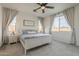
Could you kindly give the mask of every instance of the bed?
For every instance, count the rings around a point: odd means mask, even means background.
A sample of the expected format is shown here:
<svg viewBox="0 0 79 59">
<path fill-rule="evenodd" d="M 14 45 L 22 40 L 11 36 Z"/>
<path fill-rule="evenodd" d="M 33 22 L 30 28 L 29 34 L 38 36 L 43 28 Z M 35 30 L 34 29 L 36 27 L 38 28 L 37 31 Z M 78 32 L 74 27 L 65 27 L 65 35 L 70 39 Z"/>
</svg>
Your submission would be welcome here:
<svg viewBox="0 0 79 59">
<path fill-rule="evenodd" d="M 24 34 L 20 36 L 20 41 L 22 45 L 24 47 L 25 55 L 27 51 L 27 50 L 32 48 L 36 47 L 49 43 L 51 43 L 51 35 L 49 34 L 37 33 L 35 34 Z"/>
</svg>

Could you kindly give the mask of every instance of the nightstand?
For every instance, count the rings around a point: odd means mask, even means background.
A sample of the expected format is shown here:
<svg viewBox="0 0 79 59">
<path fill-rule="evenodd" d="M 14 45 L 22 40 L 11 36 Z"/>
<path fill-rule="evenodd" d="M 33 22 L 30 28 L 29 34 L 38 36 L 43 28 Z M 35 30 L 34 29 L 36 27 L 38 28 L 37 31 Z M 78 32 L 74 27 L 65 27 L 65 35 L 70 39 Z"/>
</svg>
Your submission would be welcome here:
<svg viewBox="0 0 79 59">
<path fill-rule="evenodd" d="M 18 39 L 19 38 L 15 35 L 10 35 L 12 36 L 8 36 L 9 42 L 8 41 L 9 45 L 11 43 L 17 43 Z"/>
</svg>

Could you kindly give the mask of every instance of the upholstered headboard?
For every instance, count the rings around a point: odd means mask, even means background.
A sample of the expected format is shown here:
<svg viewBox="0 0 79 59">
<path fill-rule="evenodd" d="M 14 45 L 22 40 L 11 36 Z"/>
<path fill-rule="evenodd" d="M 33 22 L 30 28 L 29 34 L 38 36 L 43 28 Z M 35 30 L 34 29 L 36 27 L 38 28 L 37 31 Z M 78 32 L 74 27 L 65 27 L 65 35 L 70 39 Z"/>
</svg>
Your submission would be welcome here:
<svg viewBox="0 0 79 59">
<path fill-rule="evenodd" d="M 22 30 L 22 34 L 36 34 L 38 32 L 35 30 Z"/>
</svg>

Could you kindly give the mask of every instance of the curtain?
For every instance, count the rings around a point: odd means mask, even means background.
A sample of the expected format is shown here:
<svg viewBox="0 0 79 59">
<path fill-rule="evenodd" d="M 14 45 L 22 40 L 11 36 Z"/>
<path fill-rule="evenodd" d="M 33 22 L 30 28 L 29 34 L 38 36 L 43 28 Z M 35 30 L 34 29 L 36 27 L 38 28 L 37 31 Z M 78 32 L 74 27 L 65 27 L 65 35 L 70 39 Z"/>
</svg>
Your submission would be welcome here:
<svg viewBox="0 0 79 59">
<path fill-rule="evenodd" d="M 75 10 L 73 6 L 72 8 L 70 8 L 66 10 L 63 11 L 63 13 L 65 17 L 68 22 L 69 25 L 71 26 L 72 30 L 71 42 L 72 44 L 76 44 L 76 37 L 74 25 L 74 10 Z"/>
<path fill-rule="evenodd" d="M 10 9 L 10 15 L 9 20 L 7 24 L 7 27 L 9 25 L 17 14 L 18 12 L 16 10 Z"/>
<path fill-rule="evenodd" d="M 43 32 L 44 34 L 45 32 L 44 21 L 44 19 L 40 17 L 39 16 L 39 20 L 42 26 Z"/>
<path fill-rule="evenodd" d="M 6 43 L 8 41 L 7 38 L 7 30 L 8 26 L 16 15 L 18 13 L 16 12 L 18 11 L 7 8 L 3 7 L 2 10 L 3 15 L 1 16 L 3 16 L 2 27 L 2 39 L 3 43 Z"/>
<path fill-rule="evenodd" d="M 52 34 L 52 30 L 51 32 L 52 29 L 52 27 L 54 20 L 55 14 L 51 16 L 50 17 L 50 23 L 49 34 Z"/>
</svg>

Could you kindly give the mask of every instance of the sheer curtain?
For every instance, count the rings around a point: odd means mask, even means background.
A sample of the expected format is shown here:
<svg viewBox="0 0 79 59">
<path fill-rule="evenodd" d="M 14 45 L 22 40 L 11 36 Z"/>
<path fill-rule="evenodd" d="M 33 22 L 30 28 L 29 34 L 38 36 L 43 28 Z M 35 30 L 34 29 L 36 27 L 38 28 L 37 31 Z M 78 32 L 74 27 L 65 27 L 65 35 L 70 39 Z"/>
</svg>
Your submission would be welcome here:
<svg viewBox="0 0 79 59">
<path fill-rule="evenodd" d="M 2 9 L 3 11 L 2 10 L 3 15 L 2 28 L 2 39 L 3 43 L 6 43 L 8 41 L 7 38 L 7 30 L 8 26 L 16 15 L 17 15 L 18 11 L 11 9 L 3 7 Z"/>
<path fill-rule="evenodd" d="M 72 29 L 72 31 L 71 42 L 72 44 L 76 44 L 76 37 L 74 25 L 74 10 L 75 10 L 73 6 L 72 8 L 70 8 L 66 10 L 63 11 L 63 13 L 68 22 Z"/>
<path fill-rule="evenodd" d="M 52 33 L 51 29 L 52 31 L 52 25 L 54 20 L 55 14 L 51 16 L 50 17 L 50 23 L 49 34 L 53 34 Z"/>
<path fill-rule="evenodd" d="M 40 17 L 39 16 L 39 20 L 42 26 L 43 32 L 44 34 L 45 32 L 44 21 L 44 19 Z"/>
</svg>

